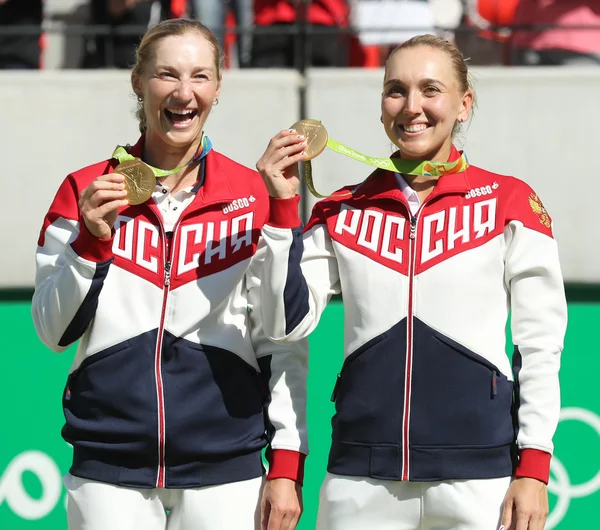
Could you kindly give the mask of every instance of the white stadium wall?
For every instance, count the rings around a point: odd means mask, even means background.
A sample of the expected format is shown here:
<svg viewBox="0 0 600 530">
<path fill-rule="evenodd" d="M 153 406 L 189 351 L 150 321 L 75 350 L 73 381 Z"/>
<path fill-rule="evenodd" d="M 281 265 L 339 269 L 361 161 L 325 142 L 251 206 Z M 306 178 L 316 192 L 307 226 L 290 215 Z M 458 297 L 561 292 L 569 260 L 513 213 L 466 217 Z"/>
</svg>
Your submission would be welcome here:
<svg viewBox="0 0 600 530">
<path fill-rule="evenodd" d="M 480 68 L 474 72 L 479 104 L 473 120 L 462 135 L 458 146 L 465 149 L 470 162 L 495 172 L 514 175 L 528 182 L 538 193 L 553 218 L 565 279 L 569 282 L 600 283 L 600 212 L 595 205 L 600 192 L 600 178 L 596 176 L 595 154 L 600 150 L 600 135 L 596 132 L 600 118 L 600 106 L 596 101 L 600 88 L 600 71 L 595 69 L 511 68 Z M 0 150 L 6 201 L 1 211 L 3 257 L 0 263 L 0 288 L 31 287 L 34 279 L 34 250 L 42 220 L 61 180 L 71 171 L 109 157 L 117 144 L 134 143 L 138 136 L 128 73 L 119 71 L 49 71 L 41 72 L 0 72 Z M 300 87 L 306 86 L 306 117 L 321 119 L 332 137 L 364 154 L 381 157 L 391 154 L 391 146 L 379 122 L 382 70 L 340 69 L 317 69 L 308 72 L 305 81 L 294 71 L 270 70 L 225 71 L 221 99 L 205 127 L 217 150 L 252 168 L 272 135 L 299 119 Z M 371 171 L 368 166 L 328 151 L 312 163 L 316 190 L 328 193 L 345 184 L 360 182 Z M 305 207 L 308 211 L 315 200 L 309 199 Z"/>
</svg>

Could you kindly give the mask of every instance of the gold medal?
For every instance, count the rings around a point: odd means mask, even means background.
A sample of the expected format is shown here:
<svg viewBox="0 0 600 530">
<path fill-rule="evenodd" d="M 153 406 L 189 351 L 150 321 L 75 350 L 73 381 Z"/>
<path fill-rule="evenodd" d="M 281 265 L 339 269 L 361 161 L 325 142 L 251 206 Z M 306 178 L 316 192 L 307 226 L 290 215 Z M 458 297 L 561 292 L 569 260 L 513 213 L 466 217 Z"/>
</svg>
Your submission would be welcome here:
<svg viewBox="0 0 600 530">
<path fill-rule="evenodd" d="M 327 145 L 328 137 L 327 131 L 320 121 L 311 119 L 305 119 L 299 121 L 290 127 L 300 134 L 306 137 L 306 160 L 311 160 L 321 154 Z"/>
<path fill-rule="evenodd" d="M 138 205 L 143 203 L 150 198 L 155 188 L 156 182 L 156 178 L 151 168 L 141 160 L 137 159 L 122 162 L 115 168 L 114 172 L 125 176 L 124 184 L 127 194 L 127 199 L 130 205 Z"/>
</svg>

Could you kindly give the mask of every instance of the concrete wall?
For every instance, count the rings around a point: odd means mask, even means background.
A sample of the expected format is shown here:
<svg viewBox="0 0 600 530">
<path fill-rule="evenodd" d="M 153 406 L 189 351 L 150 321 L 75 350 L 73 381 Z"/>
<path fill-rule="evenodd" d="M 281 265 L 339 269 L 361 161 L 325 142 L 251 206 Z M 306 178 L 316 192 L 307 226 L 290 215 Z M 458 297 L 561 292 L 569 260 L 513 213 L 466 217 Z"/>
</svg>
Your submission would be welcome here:
<svg viewBox="0 0 600 530">
<path fill-rule="evenodd" d="M 595 198 L 600 195 L 600 181 L 595 175 L 594 157 L 599 146 L 596 130 L 600 112 L 595 96 L 600 90 L 600 70 L 547 69 L 482 69 L 475 72 L 480 106 L 462 141 L 471 163 L 496 172 L 517 175 L 535 188 L 553 217 L 566 281 L 600 283 L 600 238 L 596 229 L 600 222 Z M 0 151 L 5 189 L 4 206 L 1 211 L 3 257 L 0 263 L 0 288 L 32 286 L 35 243 L 44 216 L 56 190 L 67 173 L 110 156 L 116 144 L 133 143 L 138 137 L 128 73 L 117 71 L 48 71 L 44 72 L 0 72 Z M 262 70 L 244 71 L 225 71 L 221 102 L 214 110 L 205 128 L 217 150 L 252 168 L 270 138 L 299 118 L 299 92 L 304 80 L 293 71 Z M 368 155 L 388 156 L 392 149 L 379 121 L 382 70 L 312 70 L 307 76 L 307 117 L 320 119 L 334 138 Z M 371 171 L 368 166 L 328 151 L 313 162 L 315 183 L 319 191 L 330 192 L 343 185 L 361 181 Z M 315 202 L 308 199 L 307 210 Z"/>
</svg>

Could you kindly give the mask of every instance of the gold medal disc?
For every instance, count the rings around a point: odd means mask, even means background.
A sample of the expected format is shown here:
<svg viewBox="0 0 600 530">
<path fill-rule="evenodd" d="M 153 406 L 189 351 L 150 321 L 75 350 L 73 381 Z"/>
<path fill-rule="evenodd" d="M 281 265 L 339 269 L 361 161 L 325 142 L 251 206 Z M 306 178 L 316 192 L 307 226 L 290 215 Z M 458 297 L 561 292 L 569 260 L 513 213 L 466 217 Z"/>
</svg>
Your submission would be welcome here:
<svg viewBox="0 0 600 530">
<path fill-rule="evenodd" d="M 290 127 L 295 130 L 299 134 L 305 136 L 307 145 L 306 148 L 306 160 L 311 160 L 321 154 L 327 145 L 328 135 L 326 130 L 320 121 L 311 119 L 305 119 L 299 121 Z"/>
<path fill-rule="evenodd" d="M 127 199 L 130 205 L 138 205 L 143 203 L 150 198 L 154 190 L 156 183 L 156 178 L 151 168 L 146 164 L 140 160 L 128 160 L 120 164 L 115 168 L 114 172 L 123 175 L 125 178 L 124 183 L 127 194 Z"/>
</svg>

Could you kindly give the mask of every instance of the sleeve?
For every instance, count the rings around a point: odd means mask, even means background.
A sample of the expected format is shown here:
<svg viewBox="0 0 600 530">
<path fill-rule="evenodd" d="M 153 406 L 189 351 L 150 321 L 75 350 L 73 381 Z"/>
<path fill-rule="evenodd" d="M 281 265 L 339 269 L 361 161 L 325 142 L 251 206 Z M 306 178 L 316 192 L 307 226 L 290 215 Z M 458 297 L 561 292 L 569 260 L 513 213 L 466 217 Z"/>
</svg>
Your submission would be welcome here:
<svg viewBox="0 0 600 530">
<path fill-rule="evenodd" d="M 506 252 L 505 259 L 505 280 L 511 298 L 511 330 L 514 347 L 513 366 L 515 389 L 514 405 L 518 427 L 517 443 L 519 451 L 519 459 L 515 476 L 535 478 L 547 483 L 549 478 L 550 461 L 553 449 L 552 439 L 557 427 L 560 411 L 559 368 L 567 322 L 567 308 L 557 246 L 552 234 L 552 220 L 536 193 L 520 181 L 516 192 L 510 202 L 511 211 L 505 227 Z"/>
<path fill-rule="evenodd" d="M 262 304 L 260 289 L 260 271 L 263 265 L 266 252 L 266 247 L 261 237 L 257 252 L 253 258 L 246 276 L 246 282 L 251 338 L 268 398 L 266 402 L 267 430 L 269 437 L 269 446 L 267 452 L 267 458 L 269 465 L 267 480 L 278 478 L 290 478 L 302 484 L 305 458 L 308 453 L 308 446 L 306 422 L 306 386 L 308 363 L 308 348 L 306 340 L 288 344 L 278 344 L 269 340 L 264 332 L 260 308 Z"/>
<path fill-rule="evenodd" d="M 317 203 L 307 226 L 303 233 L 297 210 L 299 196 L 293 199 L 271 199 L 270 217 L 262 232 L 267 248 L 264 266 L 262 272 L 261 296 L 264 302 L 261 307 L 266 333 L 272 340 L 283 342 L 294 341 L 307 337 L 316 327 L 331 296 L 341 292 L 337 260 L 327 228 L 324 209 Z"/>
<path fill-rule="evenodd" d="M 39 337 L 44 344 L 56 352 L 62 351 L 81 337 L 94 316 L 103 283 L 113 258 L 112 249 L 112 238 L 104 240 L 94 237 L 79 220 L 78 191 L 73 178 L 69 176 L 60 187 L 46 216 L 40 233 L 36 254 L 36 266 L 35 289 L 32 301 L 32 315 L 34 326 Z"/>
</svg>

